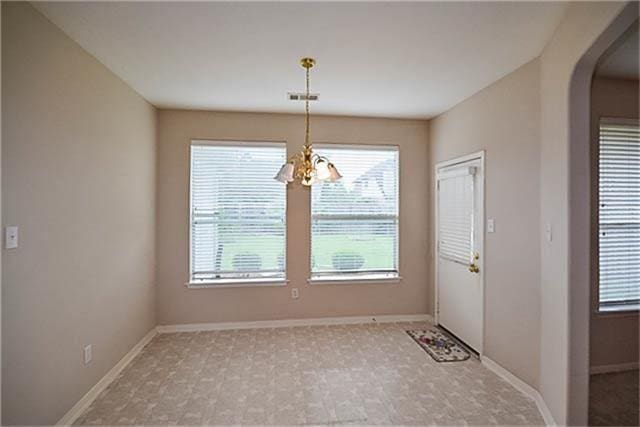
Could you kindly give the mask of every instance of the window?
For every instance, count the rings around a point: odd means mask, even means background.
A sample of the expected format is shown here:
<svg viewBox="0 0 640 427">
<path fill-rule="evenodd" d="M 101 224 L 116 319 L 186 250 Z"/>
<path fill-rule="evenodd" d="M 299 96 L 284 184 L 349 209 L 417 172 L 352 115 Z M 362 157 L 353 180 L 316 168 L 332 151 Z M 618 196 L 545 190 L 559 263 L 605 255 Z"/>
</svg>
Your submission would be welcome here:
<svg viewBox="0 0 640 427">
<path fill-rule="evenodd" d="M 344 177 L 335 183 L 326 182 L 312 187 L 311 226 L 311 266 L 312 280 L 331 280 L 393 278 L 398 276 L 398 147 L 378 146 L 320 146 L 314 147 L 317 153 L 330 159 Z"/>
<path fill-rule="evenodd" d="M 637 120 L 604 120 L 600 121 L 599 166 L 599 307 L 600 311 L 627 309 L 638 309 L 640 305 L 640 132 Z"/>
<path fill-rule="evenodd" d="M 474 176 L 477 168 L 466 166 L 460 167 L 459 165 L 438 171 L 438 239 L 439 257 L 467 266 L 472 260 L 474 249 Z"/>
<path fill-rule="evenodd" d="M 274 180 L 273 175 L 286 160 L 285 143 L 250 143 L 203 141 L 193 141 L 191 148 L 191 198 L 190 202 L 191 220 L 190 285 L 254 281 L 276 281 L 285 279 L 286 187 Z"/>
</svg>

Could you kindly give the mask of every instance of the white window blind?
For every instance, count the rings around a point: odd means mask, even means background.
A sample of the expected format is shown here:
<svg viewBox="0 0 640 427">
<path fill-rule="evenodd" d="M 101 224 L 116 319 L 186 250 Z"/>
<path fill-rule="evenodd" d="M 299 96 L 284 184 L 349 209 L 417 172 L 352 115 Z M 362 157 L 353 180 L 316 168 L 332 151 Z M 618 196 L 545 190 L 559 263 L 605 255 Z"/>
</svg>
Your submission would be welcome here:
<svg viewBox="0 0 640 427">
<path fill-rule="evenodd" d="M 344 177 L 335 183 L 326 182 L 312 187 L 311 262 L 312 278 L 337 278 L 398 277 L 398 191 L 399 156 L 397 147 L 381 146 L 325 146 L 314 147 L 319 155 L 328 157 Z"/>
<path fill-rule="evenodd" d="M 640 133 L 638 121 L 602 120 L 600 124 L 599 159 L 599 304 L 601 310 L 625 308 L 637 308 L 640 304 Z"/>
<path fill-rule="evenodd" d="M 286 149 L 284 143 L 240 143 L 193 141 L 191 148 L 191 241 L 190 280 L 192 284 L 220 281 L 256 279 L 285 279 L 285 234 L 286 187 L 273 179 L 274 174 L 286 160 Z"/>
<path fill-rule="evenodd" d="M 448 260 L 464 264 L 469 264 L 473 250 L 473 231 L 474 175 L 475 169 L 471 167 L 461 167 L 438 173 L 438 234 L 439 256 Z"/>
</svg>

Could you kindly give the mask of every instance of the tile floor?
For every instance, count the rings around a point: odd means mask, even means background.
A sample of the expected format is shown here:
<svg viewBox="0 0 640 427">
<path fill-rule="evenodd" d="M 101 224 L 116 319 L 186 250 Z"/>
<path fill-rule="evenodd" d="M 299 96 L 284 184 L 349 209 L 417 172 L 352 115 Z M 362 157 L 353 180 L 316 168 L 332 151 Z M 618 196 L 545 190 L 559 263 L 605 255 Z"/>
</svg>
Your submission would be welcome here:
<svg viewBox="0 0 640 427">
<path fill-rule="evenodd" d="M 472 358 L 466 362 L 437 363 L 406 334 L 404 330 L 429 327 L 425 322 L 386 324 L 324 326 L 164 334 L 156 336 L 78 420 L 76 424 L 226 425 L 231 424 L 352 424 L 525 425 L 542 425 L 543 421 L 534 403 Z"/>
<path fill-rule="evenodd" d="M 639 378 L 640 372 L 635 370 L 625 372 L 591 375 L 590 383 L 589 425 L 598 426 L 640 426 L 640 385 Z"/>
</svg>

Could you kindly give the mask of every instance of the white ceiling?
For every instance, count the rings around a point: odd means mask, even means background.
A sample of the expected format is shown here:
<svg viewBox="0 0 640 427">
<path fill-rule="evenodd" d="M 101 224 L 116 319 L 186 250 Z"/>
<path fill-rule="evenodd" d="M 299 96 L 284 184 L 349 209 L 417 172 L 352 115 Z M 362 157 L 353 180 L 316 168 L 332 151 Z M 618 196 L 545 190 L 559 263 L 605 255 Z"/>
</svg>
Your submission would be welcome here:
<svg viewBox="0 0 640 427">
<path fill-rule="evenodd" d="M 312 113 L 413 118 L 429 118 L 444 111 L 539 55 L 564 14 L 565 4 L 556 2 L 378 3 L 313 3 L 129 2 L 43 2 L 34 4 L 47 17 L 154 105 L 171 108 L 281 112 L 303 112 L 303 104 L 285 99 L 287 92 L 304 90 L 304 71 L 298 64 L 302 56 L 314 56 L 318 62 L 311 74 L 311 91 L 320 93 L 320 100 L 312 104 Z"/>
<path fill-rule="evenodd" d="M 639 55 L 640 49 L 638 23 L 636 22 L 630 30 L 619 40 L 612 45 L 603 56 L 596 70 L 596 75 L 603 77 L 622 79 L 627 79 L 638 80 L 640 77 L 640 59 Z"/>
</svg>

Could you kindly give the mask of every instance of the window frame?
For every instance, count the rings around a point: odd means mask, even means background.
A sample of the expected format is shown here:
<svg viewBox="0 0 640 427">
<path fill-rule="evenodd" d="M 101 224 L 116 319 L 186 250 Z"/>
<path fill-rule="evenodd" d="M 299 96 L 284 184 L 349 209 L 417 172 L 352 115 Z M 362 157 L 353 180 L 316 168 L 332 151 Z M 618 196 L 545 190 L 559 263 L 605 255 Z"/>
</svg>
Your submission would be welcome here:
<svg viewBox="0 0 640 427">
<path fill-rule="evenodd" d="M 596 134 L 595 140 L 596 144 L 594 148 L 594 161 L 592 164 L 596 173 L 594 179 L 595 194 L 591 193 L 594 199 L 595 213 L 596 217 L 593 222 L 595 226 L 594 237 L 595 237 L 594 248 L 597 254 L 595 266 L 595 279 L 596 285 L 594 290 L 595 296 L 594 303 L 594 313 L 598 316 L 636 316 L 640 314 L 640 303 L 632 304 L 612 304 L 608 306 L 602 306 L 600 300 L 600 152 L 601 140 L 600 136 L 602 124 L 636 125 L 640 126 L 640 118 L 624 117 L 600 116 L 597 120 L 594 130 Z"/>
<path fill-rule="evenodd" d="M 284 148 L 286 162 L 288 154 L 288 143 L 283 140 L 244 140 L 222 139 L 202 139 L 192 138 L 188 146 L 189 172 L 189 187 L 187 205 L 189 219 L 187 232 L 189 237 L 188 244 L 188 276 L 185 285 L 188 289 L 207 289 L 230 288 L 287 286 L 288 282 L 287 255 L 287 236 L 288 226 L 287 222 L 288 212 L 288 187 L 284 186 L 285 197 L 284 216 L 284 264 L 283 277 L 265 278 L 256 277 L 244 278 L 225 278 L 205 280 L 193 280 L 193 235 L 192 231 L 193 221 L 192 196 L 193 192 L 193 164 L 192 147 L 197 146 L 217 146 L 240 147 L 271 147 Z"/>
<path fill-rule="evenodd" d="M 403 279 L 400 273 L 401 245 L 400 225 L 401 207 L 401 164 L 400 147 L 396 144 L 368 144 L 346 143 L 335 143 L 323 141 L 319 141 L 313 145 L 317 150 L 328 149 L 371 150 L 388 151 L 393 151 L 397 153 L 397 180 L 396 203 L 397 210 L 396 219 L 396 243 L 395 264 L 396 268 L 395 272 L 387 272 L 373 273 L 369 272 L 357 273 L 343 273 L 341 274 L 329 273 L 314 274 L 312 270 L 313 244 L 313 235 L 312 231 L 313 223 L 313 195 L 309 194 L 309 276 L 306 282 L 312 285 L 382 284 L 394 284 L 398 283 Z M 335 165 L 340 172 L 340 163 Z M 334 161 L 330 157 L 329 161 Z"/>
</svg>

